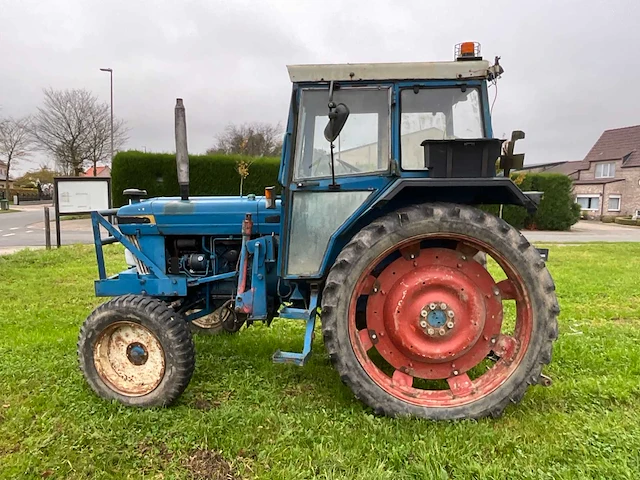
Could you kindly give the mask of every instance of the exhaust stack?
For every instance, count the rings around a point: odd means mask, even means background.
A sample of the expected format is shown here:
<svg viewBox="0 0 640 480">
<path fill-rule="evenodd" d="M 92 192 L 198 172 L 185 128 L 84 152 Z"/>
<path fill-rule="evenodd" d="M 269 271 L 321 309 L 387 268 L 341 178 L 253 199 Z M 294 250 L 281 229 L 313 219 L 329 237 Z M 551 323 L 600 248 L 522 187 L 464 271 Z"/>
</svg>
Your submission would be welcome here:
<svg viewBox="0 0 640 480">
<path fill-rule="evenodd" d="M 181 200 L 189 200 L 189 163 L 187 142 L 186 119 L 185 107 L 181 98 L 176 99 L 175 114 L 175 131 L 176 153 L 177 176 L 180 189 Z"/>
</svg>

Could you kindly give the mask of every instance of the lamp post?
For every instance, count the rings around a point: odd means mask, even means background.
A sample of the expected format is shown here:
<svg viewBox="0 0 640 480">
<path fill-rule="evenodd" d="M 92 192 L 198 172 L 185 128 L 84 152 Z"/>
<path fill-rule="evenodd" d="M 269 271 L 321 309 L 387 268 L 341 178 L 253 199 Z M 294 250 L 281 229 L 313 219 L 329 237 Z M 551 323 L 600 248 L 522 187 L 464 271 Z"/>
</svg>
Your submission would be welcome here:
<svg viewBox="0 0 640 480">
<path fill-rule="evenodd" d="M 109 72 L 110 76 L 110 107 L 111 135 L 110 133 L 111 141 L 111 161 L 113 161 L 114 153 L 114 128 L 113 105 L 113 70 L 110 68 L 100 68 L 101 71 L 105 72 Z M 96 175 L 95 168 L 94 170 L 94 175 Z"/>
</svg>

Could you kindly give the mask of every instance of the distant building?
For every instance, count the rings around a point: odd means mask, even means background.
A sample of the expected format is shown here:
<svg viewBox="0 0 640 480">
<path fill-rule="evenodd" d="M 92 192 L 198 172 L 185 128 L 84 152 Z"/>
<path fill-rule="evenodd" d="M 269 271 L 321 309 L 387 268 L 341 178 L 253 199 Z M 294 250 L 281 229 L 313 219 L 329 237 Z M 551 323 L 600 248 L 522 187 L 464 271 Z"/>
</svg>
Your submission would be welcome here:
<svg viewBox="0 0 640 480">
<path fill-rule="evenodd" d="M 4 191 L 5 185 L 6 185 L 7 175 L 7 164 L 4 162 L 0 161 L 0 191 Z M 13 182 L 11 179 L 9 182 L 9 187 L 12 188 L 13 186 Z"/>
<path fill-rule="evenodd" d="M 81 176 L 90 177 L 96 176 L 99 177 L 110 177 L 111 170 L 110 167 L 106 166 L 98 166 L 96 169 L 96 173 L 94 176 L 94 169 L 95 168 L 91 167 L 84 172 Z"/>
<path fill-rule="evenodd" d="M 608 130 L 604 131 L 587 155 L 582 161 L 559 162 L 525 167 L 518 171 L 531 172 L 559 173 L 569 176 L 573 181 L 576 202 L 581 205 L 583 212 L 595 217 L 606 215 L 633 215 L 640 210 L 640 125 Z"/>
</svg>

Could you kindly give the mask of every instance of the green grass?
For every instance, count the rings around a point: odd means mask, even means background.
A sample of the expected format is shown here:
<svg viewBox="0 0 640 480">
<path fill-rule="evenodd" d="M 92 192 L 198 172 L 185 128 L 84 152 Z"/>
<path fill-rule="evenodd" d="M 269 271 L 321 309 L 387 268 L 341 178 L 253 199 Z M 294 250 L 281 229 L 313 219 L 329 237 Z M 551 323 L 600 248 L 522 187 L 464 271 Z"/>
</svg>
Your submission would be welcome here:
<svg viewBox="0 0 640 480">
<path fill-rule="evenodd" d="M 340 382 L 323 349 L 321 336 L 317 334 L 310 363 L 304 368 L 270 363 L 270 356 L 277 348 L 299 350 L 304 326 L 290 321 L 276 321 L 271 328 L 256 326 L 233 336 L 197 338 L 198 362 L 192 383 L 174 407 L 141 411 L 102 401 L 88 389 L 76 365 L 75 343 L 81 322 L 101 300 L 93 297 L 94 257 L 90 247 L 72 247 L 51 251 L 26 251 L 0 258 L 0 478 L 161 478 L 370 479 L 636 479 L 640 464 L 640 244 L 591 244 L 583 246 L 551 246 L 549 267 L 555 279 L 562 312 L 553 363 L 545 370 L 554 380 L 552 388 L 532 387 L 521 404 L 509 408 L 501 419 L 443 423 L 406 419 L 375 418 Z M 122 266 L 122 251 L 114 246 L 105 250 L 114 270 Z"/>
</svg>

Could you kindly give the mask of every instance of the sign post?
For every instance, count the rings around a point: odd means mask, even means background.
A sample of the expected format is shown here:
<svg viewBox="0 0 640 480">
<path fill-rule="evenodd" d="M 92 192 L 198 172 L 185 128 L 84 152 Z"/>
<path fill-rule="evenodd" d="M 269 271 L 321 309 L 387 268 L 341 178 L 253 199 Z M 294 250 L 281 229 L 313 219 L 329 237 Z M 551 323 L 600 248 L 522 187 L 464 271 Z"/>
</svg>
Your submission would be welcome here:
<svg viewBox="0 0 640 480">
<path fill-rule="evenodd" d="M 108 177 L 54 177 L 54 184 L 55 213 L 56 233 L 56 245 L 59 249 L 61 244 L 60 217 L 66 215 L 85 214 L 100 210 L 106 210 L 111 208 L 111 179 Z"/>
</svg>

